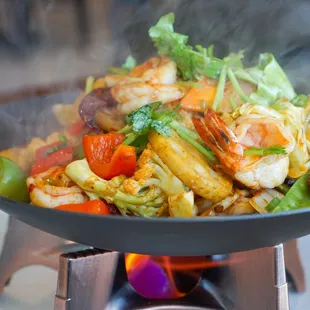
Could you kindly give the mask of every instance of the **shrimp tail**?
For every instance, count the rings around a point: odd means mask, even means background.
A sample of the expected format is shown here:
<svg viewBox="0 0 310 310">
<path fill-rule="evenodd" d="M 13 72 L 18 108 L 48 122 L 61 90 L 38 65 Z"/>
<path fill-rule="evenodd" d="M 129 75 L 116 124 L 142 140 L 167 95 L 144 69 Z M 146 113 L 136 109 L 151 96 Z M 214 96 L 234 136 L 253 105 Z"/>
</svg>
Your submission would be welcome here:
<svg viewBox="0 0 310 310">
<path fill-rule="evenodd" d="M 210 130 L 209 131 L 205 124 L 201 119 L 197 117 L 193 117 L 193 119 L 192 120 L 195 128 L 201 138 L 210 148 L 214 153 L 217 153 L 219 151 L 224 152 L 224 150 L 223 150 Z"/>
<path fill-rule="evenodd" d="M 243 148 L 232 131 L 228 128 L 224 121 L 220 118 L 218 114 L 211 109 L 208 109 L 205 114 L 204 121 L 197 117 L 193 117 L 193 123 L 197 132 L 201 138 L 215 154 L 220 161 L 223 166 L 232 174 L 236 171 L 243 157 Z"/>
<path fill-rule="evenodd" d="M 233 153 L 242 157 L 243 155 L 243 148 L 232 131 L 228 127 L 218 114 L 213 110 L 209 108 L 205 111 L 204 120 L 206 128 L 211 132 L 220 146 L 223 151 Z"/>
</svg>

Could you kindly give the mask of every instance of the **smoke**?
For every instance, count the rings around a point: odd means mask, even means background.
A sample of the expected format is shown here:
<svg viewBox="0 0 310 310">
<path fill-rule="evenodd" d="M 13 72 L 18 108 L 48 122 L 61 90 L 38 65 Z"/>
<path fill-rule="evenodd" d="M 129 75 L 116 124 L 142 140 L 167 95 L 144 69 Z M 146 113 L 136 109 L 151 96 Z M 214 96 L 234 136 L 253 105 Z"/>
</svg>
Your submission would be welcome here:
<svg viewBox="0 0 310 310">
<path fill-rule="evenodd" d="M 125 23 L 118 23 L 122 30 L 119 30 L 120 35 L 117 40 L 119 45 L 126 48 L 119 48 L 118 51 L 125 51 L 134 55 L 141 61 L 149 57 L 155 53 L 152 43 L 148 37 L 147 31 L 158 19 L 162 15 L 172 11 L 176 14 L 175 30 L 190 36 L 190 44 L 201 44 L 207 46 L 214 43 L 215 49 L 215 54 L 221 57 L 225 56 L 230 52 L 236 52 L 241 49 L 246 49 L 245 65 L 250 65 L 256 62 L 259 53 L 268 52 L 273 53 L 286 72 L 298 91 L 310 92 L 310 2 L 306 0 L 219 0 L 169 0 L 167 1 L 145 1 L 143 5 L 137 8 L 132 18 Z"/>
<path fill-rule="evenodd" d="M 110 4 L 107 24 L 110 29 L 115 52 L 114 65 L 120 64 L 128 54 L 133 54 L 140 63 L 156 53 L 148 34 L 148 29 L 158 21 L 159 17 L 169 12 L 174 12 L 176 16 L 175 30 L 190 36 L 190 45 L 201 44 L 205 46 L 215 44 L 215 54 L 221 57 L 225 56 L 230 52 L 235 52 L 241 49 L 246 49 L 245 64 L 250 65 L 256 62 L 258 54 L 264 52 L 270 52 L 274 54 L 288 75 L 298 92 L 310 92 L 310 1 L 306 0 L 179 0 L 158 0 L 154 1 L 142 0 L 129 1 L 119 0 L 113 0 Z M 0 149 L 26 143 L 34 136 L 44 137 L 57 128 L 57 123 L 51 111 L 52 104 L 59 103 L 73 103 L 77 93 L 71 94 L 65 93 L 55 96 L 28 100 L 22 103 L 11 104 L 1 107 L 0 112 L 1 129 L 0 134 Z"/>
<path fill-rule="evenodd" d="M 26 144 L 34 137 L 39 137 L 44 138 L 54 131 L 61 129 L 52 111 L 52 105 L 56 103 L 65 103 L 72 104 L 79 92 L 74 91 L 72 92 L 64 92 L 59 94 L 34 98 L 23 101 L 1 106 L 0 113 L 0 121 L 1 125 L 0 136 L 0 150 L 16 146 L 21 146 Z"/>
</svg>

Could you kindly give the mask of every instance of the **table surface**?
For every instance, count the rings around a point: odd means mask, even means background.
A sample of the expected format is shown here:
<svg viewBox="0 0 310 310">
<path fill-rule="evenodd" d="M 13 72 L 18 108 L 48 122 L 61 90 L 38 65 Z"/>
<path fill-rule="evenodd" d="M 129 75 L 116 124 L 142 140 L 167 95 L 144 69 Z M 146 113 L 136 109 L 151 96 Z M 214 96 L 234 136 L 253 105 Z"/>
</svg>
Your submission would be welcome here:
<svg viewBox="0 0 310 310">
<path fill-rule="evenodd" d="M 30 266 L 32 267 L 27 267 L 17 272 L 12 279 L 10 284 L 5 290 L 2 296 L 0 296 L 0 309 L 7 310 L 53 310 L 54 298 L 57 280 L 57 272 L 42 266 Z M 308 289 L 305 293 L 299 294 L 291 293 L 290 298 L 291 310 L 304 310 L 309 308 L 310 300 L 310 235 L 299 239 L 299 246 L 302 260 L 305 270 L 305 275 Z M 3 239 L 7 226 L 8 216 L 0 210 L 0 247 L 2 247 Z"/>
</svg>

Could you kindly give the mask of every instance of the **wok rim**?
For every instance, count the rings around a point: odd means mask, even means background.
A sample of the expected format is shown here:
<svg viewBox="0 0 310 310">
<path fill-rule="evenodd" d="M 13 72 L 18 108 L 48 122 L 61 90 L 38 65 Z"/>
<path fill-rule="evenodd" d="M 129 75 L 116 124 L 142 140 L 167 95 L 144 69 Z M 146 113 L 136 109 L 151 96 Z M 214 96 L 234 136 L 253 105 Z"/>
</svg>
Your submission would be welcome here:
<svg viewBox="0 0 310 310">
<path fill-rule="evenodd" d="M 5 198 L 0 196 L 0 209 L 1 210 L 1 205 L 5 204 L 12 206 L 20 205 L 24 208 L 33 210 L 33 208 L 38 208 L 42 211 L 47 213 L 52 212 L 60 214 L 65 214 L 68 216 L 75 216 L 79 217 L 92 219 L 93 218 L 102 218 L 107 221 L 111 221 L 139 223 L 146 223 L 144 222 L 155 223 L 170 224 L 174 223 L 183 224 L 195 223 L 224 222 L 231 222 L 256 221 L 262 219 L 271 219 L 296 215 L 310 212 L 310 208 L 304 208 L 296 210 L 273 213 L 259 214 L 235 215 L 229 216 L 207 217 L 202 217 L 200 216 L 188 218 L 166 217 L 141 217 L 133 216 L 111 215 L 99 215 L 69 211 L 58 210 L 53 208 L 49 208 L 32 205 L 28 203 Z M 10 212 L 4 211 L 3 212 L 10 214 Z"/>
</svg>

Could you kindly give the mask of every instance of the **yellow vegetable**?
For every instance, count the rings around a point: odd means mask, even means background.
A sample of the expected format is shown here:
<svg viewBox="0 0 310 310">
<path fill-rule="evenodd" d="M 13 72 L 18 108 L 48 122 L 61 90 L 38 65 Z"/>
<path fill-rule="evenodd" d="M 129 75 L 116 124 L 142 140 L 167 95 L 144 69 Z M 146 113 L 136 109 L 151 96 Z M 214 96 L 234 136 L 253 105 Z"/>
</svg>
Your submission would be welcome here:
<svg viewBox="0 0 310 310">
<path fill-rule="evenodd" d="M 220 201 L 230 194 L 232 190 L 232 181 L 227 177 L 212 168 L 211 167 L 204 156 L 191 145 L 178 136 L 173 130 L 171 136 L 172 137 L 165 137 L 156 133 L 154 130 L 149 135 L 149 141 L 153 149 L 161 159 L 165 163 L 175 176 L 176 176 L 188 187 L 195 193 L 214 202 Z"/>
<path fill-rule="evenodd" d="M 190 192 L 185 192 L 181 193 L 171 196 L 168 197 L 169 211 L 169 215 L 172 217 L 192 217 L 197 215 L 198 211 L 198 209 L 194 202 L 194 195 L 193 191 L 188 191 Z"/>
</svg>

